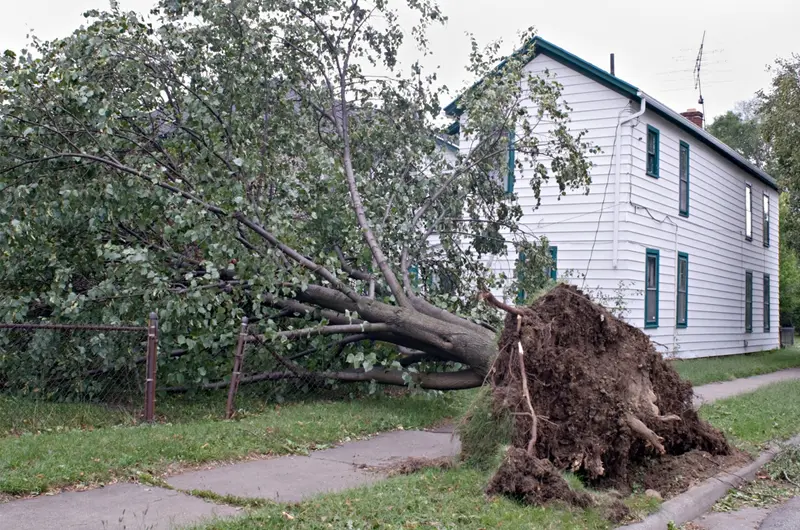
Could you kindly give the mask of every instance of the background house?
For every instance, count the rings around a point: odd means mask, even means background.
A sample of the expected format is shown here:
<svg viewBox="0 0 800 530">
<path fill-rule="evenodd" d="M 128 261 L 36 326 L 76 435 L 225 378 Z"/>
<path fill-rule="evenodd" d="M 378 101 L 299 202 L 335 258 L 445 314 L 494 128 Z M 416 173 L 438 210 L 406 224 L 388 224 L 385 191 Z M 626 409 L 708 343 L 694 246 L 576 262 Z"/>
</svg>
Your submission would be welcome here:
<svg viewBox="0 0 800 530">
<path fill-rule="evenodd" d="M 680 115 L 632 85 L 538 37 L 534 39 L 534 57 L 525 68 L 533 74 L 548 74 L 563 85 L 562 99 L 572 108 L 570 115 L 574 130 L 588 130 L 586 138 L 603 151 L 593 156 L 592 181 L 589 195 L 575 193 L 560 196 L 556 184 L 543 185 L 541 207 L 534 209 L 536 203 L 526 171 L 513 173 L 510 183 L 526 213 L 521 223 L 529 233 L 547 235 L 557 262 L 554 277 L 619 300 L 626 309 L 624 318 L 650 335 L 662 352 L 688 357 L 734 354 L 772 349 L 779 346 L 778 289 L 778 189 L 772 178 L 702 129 L 702 113 L 694 110 Z M 508 257 L 493 260 L 492 268 L 512 276 L 516 257 L 512 248 Z M 454 103 L 445 110 L 455 117 L 459 112 Z M 462 138 L 460 149 L 469 150 L 469 143 Z"/>
</svg>

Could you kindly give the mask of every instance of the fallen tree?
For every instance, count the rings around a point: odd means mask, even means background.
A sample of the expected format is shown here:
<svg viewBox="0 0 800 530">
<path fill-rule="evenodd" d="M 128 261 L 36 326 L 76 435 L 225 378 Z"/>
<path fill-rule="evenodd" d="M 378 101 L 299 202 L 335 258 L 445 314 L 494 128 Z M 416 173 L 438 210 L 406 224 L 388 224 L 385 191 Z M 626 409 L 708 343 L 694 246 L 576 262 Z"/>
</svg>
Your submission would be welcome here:
<svg viewBox="0 0 800 530">
<path fill-rule="evenodd" d="M 247 357 L 249 370 L 280 378 L 283 371 L 345 382 L 373 381 L 446 390 L 480 385 L 497 353 L 493 313 L 475 298 L 478 287 L 523 289 L 519 279 L 505 283 L 484 266 L 485 254 L 504 255 L 511 245 L 524 245 L 531 264 L 536 253 L 546 256 L 546 242 L 517 225 L 522 211 L 503 185 L 511 148 L 515 154 L 513 170 L 538 194 L 543 182 L 554 179 L 562 190 L 588 186 L 588 144 L 570 126 L 557 82 L 524 73 L 525 54 L 508 58 L 505 66 L 463 97 L 462 137 L 474 139 L 469 153 L 458 153 L 436 123 L 441 108 L 434 78 L 415 63 L 404 68 L 399 61 L 400 46 L 410 34 L 418 48 L 426 52 L 425 28 L 445 19 L 433 1 L 407 2 L 418 23 L 411 32 L 401 29 L 395 12 L 383 2 L 368 6 L 349 0 L 272 0 L 200 1 L 159 3 L 152 12 L 155 22 L 114 7 L 108 12 L 89 12 L 89 24 L 62 40 L 31 42 L 32 52 L 4 54 L 0 82 L 0 236 L 4 265 L 0 273 L 1 319 L 140 322 L 151 309 L 160 312 L 163 351 L 181 350 L 186 353 L 163 363 L 160 380 L 165 386 L 202 388 L 226 377 L 240 317 L 247 315 L 261 346 Z M 469 73 L 482 78 L 501 58 L 494 44 L 485 50 L 474 47 Z M 93 344 L 90 352 L 113 366 L 133 362 L 118 351 Z M 57 371 L 80 374 L 79 368 L 63 360 L 44 363 Z M 37 350 L 43 355 L 59 356 L 56 346 Z M 6 362 L 23 363 L 31 357 L 22 354 Z"/>
</svg>

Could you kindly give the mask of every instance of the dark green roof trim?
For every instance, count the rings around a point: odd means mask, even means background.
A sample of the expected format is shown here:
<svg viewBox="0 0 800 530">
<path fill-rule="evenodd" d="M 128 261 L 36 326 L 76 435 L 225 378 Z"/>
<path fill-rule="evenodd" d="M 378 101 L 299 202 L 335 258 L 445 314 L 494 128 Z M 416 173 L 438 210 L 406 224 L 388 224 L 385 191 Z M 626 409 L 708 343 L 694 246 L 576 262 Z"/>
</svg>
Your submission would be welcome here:
<svg viewBox="0 0 800 530">
<path fill-rule="evenodd" d="M 774 190 L 779 190 L 776 182 L 770 175 L 755 166 L 740 154 L 702 128 L 698 127 L 675 111 L 646 94 L 643 94 L 647 101 L 647 109 L 653 111 L 660 116 L 681 128 L 681 129 L 708 146 L 739 167 L 749 173 Z"/>
<path fill-rule="evenodd" d="M 637 98 L 638 89 L 632 85 L 612 75 L 592 64 L 537 36 L 529 41 L 514 53 L 512 57 L 529 55 L 531 61 L 540 54 L 550 57 L 594 80 L 622 94 L 633 98 Z M 448 116 L 458 116 L 464 111 L 458 107 L 461 95 L 443 109 Z M 501 71 L 505 66 L 508 60 L 503 60 L 494 70 Z M 470 86 L 468 92 L 481 85 L 482 79 Z"/>
<path fill-rule="evenodd" d="M 756 167 L 740 154 L 701 128 L 696 126 L 678 113 L 648 95 L 644 94 L 636 87 L 592 64 L 537 36 L 536 36 L 514 53 L 514 56 L 529 54 L 532 61 L 538 54 L 543 54 L 557 61 L 638 103 L 645 97 L 647 101 L 647 108 L 691 135 L 718 153 L 774 190 L 779 190 L 775 180 L 767 173 Z M 464 111 L 458 107 L 461 96 L 445 107 L 445 112 L 448 116 L 457 117 Z M 447 129 L 456 135 L 459 127 L 457 120 Z M 496 67 L 495 71 L 501 71 L 508 61 L 504 60 Z M 482 84 L 482 80 L 472 85 L 468 91 Z"/>
</svg>

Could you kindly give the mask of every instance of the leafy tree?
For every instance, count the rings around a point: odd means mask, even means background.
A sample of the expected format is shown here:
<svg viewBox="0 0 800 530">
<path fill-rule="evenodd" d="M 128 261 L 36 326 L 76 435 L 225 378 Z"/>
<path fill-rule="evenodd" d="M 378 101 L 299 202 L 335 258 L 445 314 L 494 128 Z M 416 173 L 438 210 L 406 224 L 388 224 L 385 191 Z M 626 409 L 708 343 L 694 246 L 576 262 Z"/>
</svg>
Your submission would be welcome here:
<svg viewBox="0 0 800 530">
<path fill-rule="evenodd" d="M 770 146 L 774 167 L 773 171 L 779 175 L 783 185 L 795 195 L 800 192 L 800 55 L 795 55 L 788 59 L 779 60 L 773 68 L 774 76 L 772 82 L 771 90 L 761 93 L 764 137 Z"/>
<path fill-rule="evenodd" d="M 264 378 L 312 377 L 318 380 L 367 381 L 447 389 L 479 386 L 496 352 L 493 311 L 477 302 L 476 289 L 501 287 L 483 263 L 485 253 L 506 253 L 506 239 L 520 243 L 529 240 L 517 225 L 522 209 L 497 181 L 506 169 L 508 143 L 513 141 L 518 169 L 525 168 L 536 194 L 544 181 L 554 179 L 563 191 L 588 186 L 587 143 L 570 131 L 567 110 L 559 101 L 560 86 L 548 78 L 531 76 L 522 70 L 532 50 L 523 48 L 496 70 L 500 46 L 472 47 L 470 73 L 485 80 L 462 97 L 461 133 L 474 140 L 471 153 L 448 156 L 436 134 L 440 103 L 434 78 L 415 64 L 403 70 L 396 57 L 406 34 L 427 53 L 426 27 L 445 19 L 431 0 L 407 0 L 419 23 L 405 32 L 386 0 L 364 5 L 357 0 L 163 0 L 152 10 L 158 25 L 117 9 L 88 13 L 90 23 L 66 38 L 50 42 L 32 41 L 33 51 L 5 52 L 0 80 L 0 236 L 4 264 L 0 271 L 0 317 L 11 322 L 41 317 L 99 322 L 139 321 L 154 307 L 161 315 L 164 350 L 181 349 L 180 359 L 162 358 L 161 376 L 170 384 L 205 384 L 226 375 L 238 320 L 246 314 L 263 348 L 247 359 L 274 367 Z"/>
<path fill-rule="evenodd" d="M 729 111 L 721 116 L 717 116 L 708 128 L 709 132 L 740 153 L 758 167 L 763 168 L 767 162 L 768 152 L 767 145 L 763 138 L 759 121 L 759 116 L 755 108 L 755 102 L 741 102 L 736 111 Z"/>
</svg>

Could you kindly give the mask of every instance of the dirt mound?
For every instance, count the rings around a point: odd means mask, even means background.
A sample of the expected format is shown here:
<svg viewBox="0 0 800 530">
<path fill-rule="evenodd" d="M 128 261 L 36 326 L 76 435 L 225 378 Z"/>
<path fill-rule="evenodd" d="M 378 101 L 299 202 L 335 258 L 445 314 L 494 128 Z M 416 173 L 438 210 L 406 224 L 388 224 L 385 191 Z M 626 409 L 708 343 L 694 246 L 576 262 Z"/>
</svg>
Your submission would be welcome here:
<svg viewBox="0 0 800 530">
<path fill-rule="evenodd" d="M 527 480 L 539 481 L 543 487 L 554 487 L 551 480 L 541 481 L 543 464 L 534 462 L 539 459 L 546 460 L 557 470 L 571 470 L 593 485 L 628 490 L 632 483 L 631 471 L 654 457 L 683 454 L 697 449 L 713 455 L 730 454 L 730 447 L 721 433 L 698 417 L 692 405 L 692 389 L 656 351 L 644 333 L 617 318 L 572 286 L 559 285 L 528 308 L 516 308 L 520 315 L 509 314 L 500 341 L 500 353 L 490 373 L 496 406 L 510 411 L 514 419 L 512 444 L 530 459 L 523 462 L 518 451 L 511 451 L 491 485 L 493 492 L 520 496 L 520 484 L 526 484 L 525 490 L 536 490 Z M 547 500 L 549 493 L 528 496 L 532 501 Z M 508 475 L 514 472 L 526 475 L 512 480 Z"/>
<path fill-rule="evenodd" d="M 591 497 L 587 493 L 573 491 L 563 478 L 560 471 L 553 466 L 548 460 L 540 459 L 530 455 L 523 449 L 511 447 L 499 469 L 491 480 L 487 488 L 487 493 L 491 494 L 502 493 L 532 504 L 543 504 L 553 500 L 561 500 L 580 507 L 587 507 L 593 504 Z"/>
</svg>

